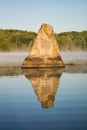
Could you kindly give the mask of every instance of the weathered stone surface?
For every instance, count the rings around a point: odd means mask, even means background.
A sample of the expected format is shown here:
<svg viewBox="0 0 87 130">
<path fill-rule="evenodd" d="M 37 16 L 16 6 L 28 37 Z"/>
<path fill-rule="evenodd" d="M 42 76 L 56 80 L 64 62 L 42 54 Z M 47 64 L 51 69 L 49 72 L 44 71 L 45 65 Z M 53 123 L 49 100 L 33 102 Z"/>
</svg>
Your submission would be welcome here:
<svg viewBox="0 0 87 130">
<path fill-rule="evenodd" d="M 64 67 L 64 64 L 61 58 L 59 53 L 59 49 L 56 39 L 54 35 L 54 32 L 52 26 L 47 24 L 43 24 L 40 29 L 36 38 L 34 42 L 34 44 L 32 48 L 32 50 L 30 54 L 30 55 L 27 56 L 24 61 L 22 66 L 23 68 L 36 67 Z"/>
<path fill-rule="evenodd" d="M 41 102 L 42 106 L 42 108 L 50 108 L 54 106 L 55 96 L 58 88 L 61 75 L 63 71 L 62 67 L 61 69 L 51 69 L 53 68 L 49 69 L 50 68 L 46 69 L 48 68 L 41 69 L 37 69 L 33 68 L 35 69 L 23 69 L 24 74 L 26 78 L 30 81 L 34 90 L 34 91 L 38 98 L 38 101 Z"/>
</svg>

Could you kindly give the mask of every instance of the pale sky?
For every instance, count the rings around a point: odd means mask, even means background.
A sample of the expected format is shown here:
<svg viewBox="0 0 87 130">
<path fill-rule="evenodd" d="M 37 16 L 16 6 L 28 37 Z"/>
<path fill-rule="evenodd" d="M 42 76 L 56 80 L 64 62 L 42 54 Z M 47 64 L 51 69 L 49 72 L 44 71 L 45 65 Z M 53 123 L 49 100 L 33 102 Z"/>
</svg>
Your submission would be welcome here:
<svg viewBox="0 0 87 130">
<path fill-rule="evenodd" d="M 45 23 L 50 24 L 53 26 L 55 32 L 57 33 L 71 31 L 80 31 L 87 30 L 87 0 L 0 0 L 0 29 L 14 29 L 31 31 L 38 32 L 39 28 L 40 28 L 41 24 Z"/>
</svg>

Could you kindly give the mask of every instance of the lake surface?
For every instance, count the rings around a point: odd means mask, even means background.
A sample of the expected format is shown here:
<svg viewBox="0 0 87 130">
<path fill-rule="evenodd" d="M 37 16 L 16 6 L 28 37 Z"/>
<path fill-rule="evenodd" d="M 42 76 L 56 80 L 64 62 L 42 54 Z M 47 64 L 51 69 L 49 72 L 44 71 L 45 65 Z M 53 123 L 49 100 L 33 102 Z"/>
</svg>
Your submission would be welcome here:
<svg viewBox="0 0 87 130">
<path fill-rule="evenodd" d="M 13 74 L 16 73 L 11 71 L 11 74 L 7 74 L 6 71 L 0 77 L 0 130 L 52 130 L 87 130 L 87 73 L 76 71 L 75 70 L 72 74 L 72 71 L 66 72 L 62 70 L 50 70 L 46 69 L 48 70 L 23 70 L 23 72 L 22 73 L 19 69 L 18 72 L 20 73 Z"/>
</svg>

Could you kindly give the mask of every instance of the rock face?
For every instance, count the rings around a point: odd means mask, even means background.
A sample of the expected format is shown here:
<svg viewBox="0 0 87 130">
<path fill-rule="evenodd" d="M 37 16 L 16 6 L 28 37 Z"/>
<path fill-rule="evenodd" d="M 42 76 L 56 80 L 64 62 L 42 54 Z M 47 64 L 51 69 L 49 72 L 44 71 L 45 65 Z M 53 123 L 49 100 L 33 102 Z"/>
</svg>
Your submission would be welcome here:
<svg viewBox="0 0 87 130">
<path fill-rule="evenodd" d="M 49 69 L 46 68 L 42 69 L 37 69 L 33 68 L 35 69 L 24 69 L 23 71 L 25 76 L 31 83 L 35 93 L 37 95 L 39 103 L 40 102 L 41 102 L 42 108 L 52 108 L 54 106 L 55 96 L 56 95 L 60 80 L 61 75 L 63 71 L 61 67 L 61 69 L 56 68 L 58 69 L 47 68 Z"/>
<path fill-rule="evenodd" d="M 64 67 L 64 64 L 61 58 L 59 53 L 59 49 L 56 39 L 54 35 L 54 32 L 52 26 L 47 24 L 43 24 L 40 29 L 36 38 L 33 45 L 31 53 L 26 57 L 23 63 L 22 68 L 38 67 Z"/>
</svg>

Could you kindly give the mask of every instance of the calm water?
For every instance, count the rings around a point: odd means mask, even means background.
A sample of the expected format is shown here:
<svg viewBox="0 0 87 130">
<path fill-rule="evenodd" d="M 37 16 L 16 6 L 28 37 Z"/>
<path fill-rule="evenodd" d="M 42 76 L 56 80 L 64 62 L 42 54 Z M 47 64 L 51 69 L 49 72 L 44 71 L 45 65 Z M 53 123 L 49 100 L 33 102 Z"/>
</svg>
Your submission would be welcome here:
<svg viewBox="0 0 87 130">
<path fill-rule="evenodd" d="M 51 70 L 43 70 L 39 71 L 35 70 L 30 70 L 32 71 L 23 71 L 23 75 L 22 73 L 18 74 L 15 76 L 8 76 L 10 75 L 9 73 L 7 77 L 5 73 L 3 76 L 0 76 L 0 130 L 52 130 L 87 130 L 87 73 L 74 73 L 62 72 L 59 70 L 55 71 Z"/>
</svg>

